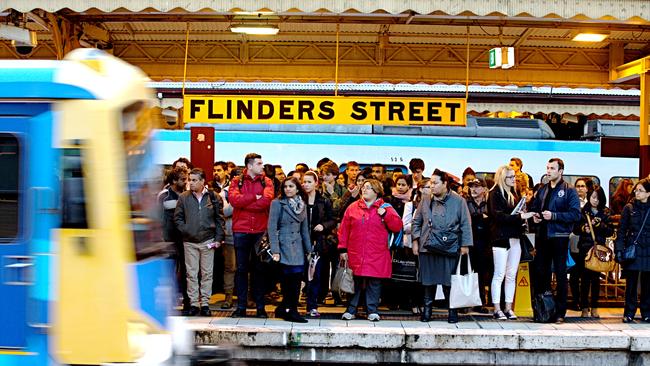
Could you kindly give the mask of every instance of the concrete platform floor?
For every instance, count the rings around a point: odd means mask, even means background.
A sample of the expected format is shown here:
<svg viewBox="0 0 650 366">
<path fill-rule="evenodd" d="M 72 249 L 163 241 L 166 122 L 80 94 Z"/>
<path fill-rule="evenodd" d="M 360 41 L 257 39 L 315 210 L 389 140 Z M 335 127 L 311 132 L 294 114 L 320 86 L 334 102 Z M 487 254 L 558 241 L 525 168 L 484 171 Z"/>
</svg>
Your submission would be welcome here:
<svg viewBox="0 0 650 366">
<path fill-rule="evenodd" d="M 621 322 L 622 309 L 601 309 L 601 319 L 579 318 L 580 312 L 570 311 L 567 315 L 567 321 L 562 324 L 534 324 L 530 318 L 523 318 L 513 321 L 496 321 L 488 314 L 469 313 L 461 316 L 458 324 L 447 324 L 445 310 L 436 310 L 435 320 L 427 323 L 420 322 L 418 316 L 403 312 L 382 311 L 382 321 L 376 322 L 360 319 L 344 321 L 338 318 L 343 311 L 342 307 L 325 306 L 319 309 L 324 316 L 319 319 L 311 319 L 305 324 L 287 322 L 280 319 L 230 318 L 231 311 L 213 311 L 213 317 L 188 318 L 188 323 L 195 332 L 195 344 L 200 345 L 218 345 L 229 344 L 237 346 L 236 358 L 247 360 L 369 364 L 395 363 L 409 364 L 518 365 L 650 365 L 650 323 L 625 324 Z M 268 306 L 267 311 L 271 316 L 274 306 Z M 249 315 L 254 316 L 255 310 L 249 310 Z"/>
</svg>

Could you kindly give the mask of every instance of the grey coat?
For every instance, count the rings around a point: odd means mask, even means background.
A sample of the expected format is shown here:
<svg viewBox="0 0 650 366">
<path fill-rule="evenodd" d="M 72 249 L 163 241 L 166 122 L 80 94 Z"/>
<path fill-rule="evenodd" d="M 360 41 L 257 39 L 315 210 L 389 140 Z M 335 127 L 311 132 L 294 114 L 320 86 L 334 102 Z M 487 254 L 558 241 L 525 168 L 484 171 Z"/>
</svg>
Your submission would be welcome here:
<svg viewBox="0 0 650 366">
<path fill-rule="evenodd" d="M 457 230 L 460 246 L 472 246 L 473 242 L 471 222 L 470 216 L 466 201 L 456 193 L 450 191 L 442 201 L 434 200 L 432 205 L 431 197 L 424 197 L 416 211 L 412 226 L 412 240 L 419 240 L 419 281 L 425 286 L 439 285 L 450 286 L 451 275 L 454 271 L 458 260 L 458 256 L 454 257 L 446 256 L 431 252 L 424 248 L 432 231 L 443 230 L 449 231 L 453 229 Z"/>
<path fill-rule="evenodd" d="M 271 253 L 280 253 L 280 263 L 293 266 L 305 264 L 305 257 L 312 249 L 309 232 L 306 206 L 300 214 L 296 215 L 289 205 L 288 200 L 279 198 L 272 201 L 270 211 L 268 225 L 268 233 L 271 246 Z"/>
<path fill-rule="evenodd" d="M 419 240 L 419 252 L 428 252 L 422 247 L 428 239 L 431 229 L 436 230 L 447 229 L 458 226 L 460 231 L 459 239 L 461 246 L 472 246 L 473 242 L 471 222 L 470 216 L 466 201 L 459 195 L 454 192 L 450 191 L 442 201 L 435 200 L 431 205 L 431 196 L 424 196 L 417 209 L 412 224 L 412 240 Z"/>
</svg>

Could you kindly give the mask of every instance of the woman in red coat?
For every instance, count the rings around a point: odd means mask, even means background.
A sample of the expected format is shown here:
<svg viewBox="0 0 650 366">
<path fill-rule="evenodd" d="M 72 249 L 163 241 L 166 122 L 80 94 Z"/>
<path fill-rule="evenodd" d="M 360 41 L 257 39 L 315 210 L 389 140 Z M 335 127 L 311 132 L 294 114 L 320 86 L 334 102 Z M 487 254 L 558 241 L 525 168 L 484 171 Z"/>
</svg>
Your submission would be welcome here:
<svg viewBox="0 0 650 366">
<path fill-rule="evenodd" d="M 402 228 L 402 219 L 390 205 L 386 206 L 380 197 L 384 195 L 382 185 L 378 180 L 370 179 L 365 181 L 361 189 L 361 198 L 350 205 L 344 215 L 338 232 L 340 256 L 341 262 L 348 262 L 355 279 L 355 292 L 350 301 L 347 310 L 342 316 L 342 320 L 353 320 L 355 316 L 361 293 L 365 292 L 368 320 L 373 321 L 379 321 L 378 306 L 381 290 L 381 279 L 390 279 L 392 262 L 388 244 L 389 231 L 398 233 Z"/>
</svg>

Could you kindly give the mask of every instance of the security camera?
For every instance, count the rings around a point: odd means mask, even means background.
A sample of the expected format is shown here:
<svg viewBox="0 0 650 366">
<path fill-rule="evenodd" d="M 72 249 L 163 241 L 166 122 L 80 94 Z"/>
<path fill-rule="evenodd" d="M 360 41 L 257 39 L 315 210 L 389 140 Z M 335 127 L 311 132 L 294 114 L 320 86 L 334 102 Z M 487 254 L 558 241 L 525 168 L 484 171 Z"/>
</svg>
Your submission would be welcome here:
<svg viewBox="0 0 650 366">
<path fill-rule="evenodd" d="M 23 28 L 10 25 L 0 24 L 0 38 L 11 40 L 12 45 L 20 55 L 29 55 L 38 44 L 36 32 Z"/>
<path fill-rule="evenodd" d="M 12 44 L 18 54 L 25 56 L 31 54 L 35 46 L 30 44 L 21 44 L 14 41 L 12 41 Z"/>
</svg>

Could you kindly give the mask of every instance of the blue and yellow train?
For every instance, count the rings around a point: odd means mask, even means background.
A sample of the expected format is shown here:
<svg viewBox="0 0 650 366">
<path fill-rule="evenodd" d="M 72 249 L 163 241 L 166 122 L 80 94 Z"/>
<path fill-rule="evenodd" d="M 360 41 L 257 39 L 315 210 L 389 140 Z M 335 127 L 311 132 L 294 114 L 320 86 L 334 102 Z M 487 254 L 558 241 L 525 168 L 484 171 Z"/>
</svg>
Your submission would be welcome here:
<svg viewBox="0 0 650 366">
<path fill-rule="evenodd" d="M 160 173 L 153 163 L 150 146 L 153 98 L 146 86 L 146 77 L 140 70 L 98 50 L 80 49 L 69 54 L 64 61 L 0 61 L 0 175 L 0 320 L 0 365 L 98 364 L 132 362 L 159 363 L 172 355 L 171 338 L 166 329 L 173 291 L 170 261 L 157 254 L 159 248 L 155 197 Z"/>
</svg>

